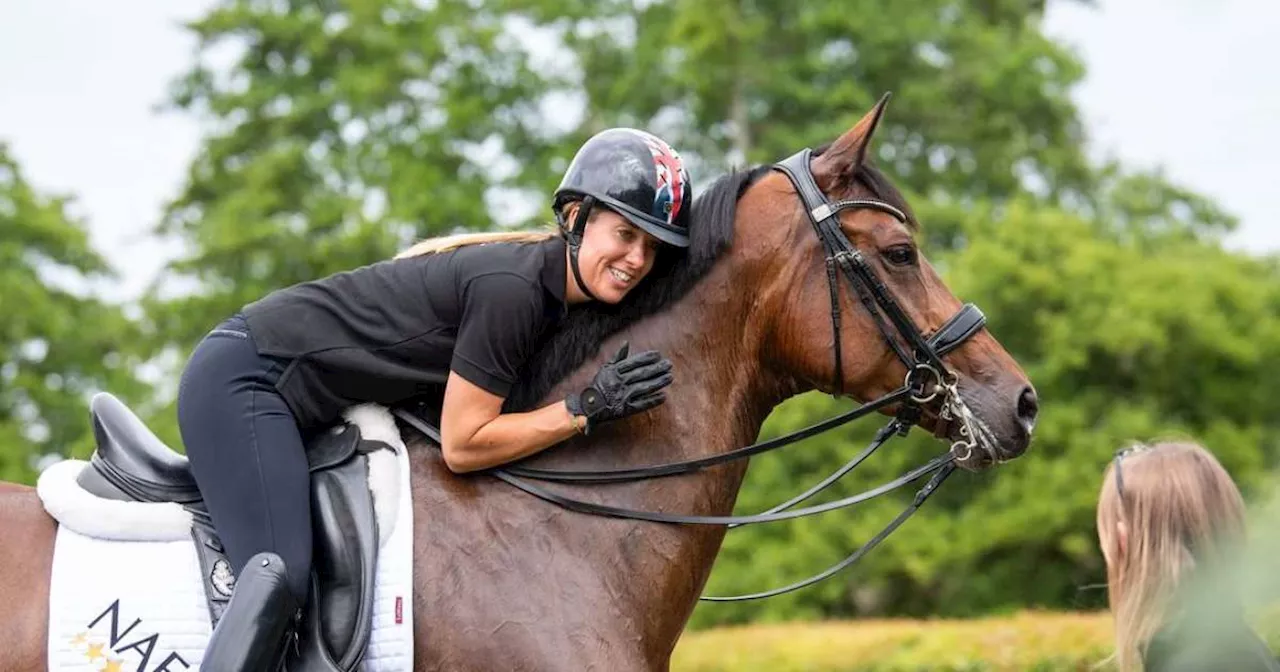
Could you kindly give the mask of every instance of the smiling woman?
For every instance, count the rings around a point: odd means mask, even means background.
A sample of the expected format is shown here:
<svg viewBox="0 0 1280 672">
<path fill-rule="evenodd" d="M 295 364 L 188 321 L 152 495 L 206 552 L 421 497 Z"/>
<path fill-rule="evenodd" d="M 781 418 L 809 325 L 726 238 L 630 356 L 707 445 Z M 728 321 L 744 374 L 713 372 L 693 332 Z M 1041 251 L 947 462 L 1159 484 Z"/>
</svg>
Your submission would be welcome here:
<svg viewBox="0 0 1280 672">
<path fill-rule="evenodd" d="M 218 325 L 195 349 L 183 375 L 178 402 L 180 427 L 193 473 L 239 579 L 231 603 L 212 636 L 204 662 L 208 669 L 269 669 L 277 659 L 307 595 L 312 545 L 306 436 L 334 422 L 345 408 L 367 401 L 392 406 L 423 394 L 441 398 L 441 447 L 446 467 L 454 473 L 481 470 L 524 458 L 605 423 L 659 407 L 673 378 L 671 363 L 654 350 L 633 354 L 625 344 L 587 385 L 530 411 L 504 412 L 503 405 L 531 355 L 577 303 L 619 304 L 651 274 L 662 256 L 677 257 L 689 246 L 688 223 L 693 196 L 680 156 L 664 141 L 643 131 L 621 128 L 598 133 L 580 148 L 555 195 L 554 208 L 561 235 L 550 232 L 491 233 L 424 241 L 392 259 L 275 291 Z"/>
<path fill-rule="evenodd" d="M 575 283 L 568 286 L 566 296 L 570 303 L 582 303 L 594 297 L 606 303 L 617 304 L 652 270 L 661 242 L 614 211 L 601 208 L 595 210 L 589 217 L 578 258 L 582 287 Z M 567 219 L 573 220 L 581 208 L 579 203 L 573 203 L 566 209 Z"/>
<path fill-rule="evenodd" d="M 413 653 L 415 669 L 504 669 L 514 659 L 540 670 L 663 670 L 711 571 L 746 470 L 738 449 L 756 439 L 768 414 L 786 399 L 813 389 L 859 399 L 862 416 L 877 411 L 947 439 L 951 449 L 898 481 L 936 484 L 956 467 L 978 472 L 1026 452 L 1037 417 L 1037 396 L 1021 367 L 985 327 L 981 311 L 953 295 L 912 241 L 909 211 L 865 161 L 886 97 L 844 134 L 818 152 L 804 148 L 781 162 L 723 176 L 700 198 L 692 229 L 683 224 L 690 205 L 683 170 L 664 169 L 672 157 L 635 130 L 612 134 L 591 177 L 642 175 L 646 198 L 585 187 L 557 203 L 564 237 L 453 246 L 449 251 L 395 259 L 274 293 L 217 329 L 198 347 L 179 395 L 184 432 L 196 433 L 187 454 L 233 565 L 258 544 L 269 549 L 243 568 L 200 669 L 269 669 L 290 622 L 296 566 L 274 549 L 310 558 L 294 536 L 307 534 L 306 497 L 292 499 L 290 435 L 299 389 L 335 393 L 384 397 L 417 389 L 421 382 L 464 379 L 451 401 L 469 396 L 468 383 L 515 406 L 471 434 L 456 428 L 469 411 L 445 401 L 444 422 L 456 425 L 449 437 L 411 438 L 407 445 L 413 507 Z M 502 458 L 495 437 L 532 443 L 557 433 L 568 438 L 559 448 L 534 454 L 524 471 L 632 471 L 631 465 L 707 465 L 671 478 L 577 490 L 574 495 L 614 509 L 700 517 L 696 524 L 660 524 L 565 514 L 494 477 L 459 478 L 455 472 Z M 55 533 L 33 490 L 0 485 L 0 538 L 23 540 L 0 548 L 0 596 L 9 603 L 48 604 Z M 597 300 L 566 310 L 568 287 L 596 271 L 611 275 L 626 255 L 593 255 L 592 228 L 616 235 L 597 205 L 662 241 L 650 270 L 617 305 Z M 13 632 L 10 660 L 36 659 L 45 649 L 48 613 L 0 609 L 0 631 Z M 494 318 L 550 327 L 544 340 L 476 329 Z M 679 367 L 681 384 L 668 386 L 672 367 L 656 351 L 629 357 L 628 341 L 659 349 Z M 322 346 L 299 358 L 253 352 L 258 349 Z M 904 519 L 900 516 L 864 546 L 873 546 Z M 580 405 L 589 423 L 570 422 L 570 409 Z M 506 385 L 508 373 L 524 361 L 517 385 Z M 428 316 L 438 328 L 413 331 Z M 651 208 L 638 214 L 627 209 L 638 201 Z M 394 341 L 396 330 L 418 336 Z M 343 382 L 339 370 L 359 374 Z"/>
</svg>

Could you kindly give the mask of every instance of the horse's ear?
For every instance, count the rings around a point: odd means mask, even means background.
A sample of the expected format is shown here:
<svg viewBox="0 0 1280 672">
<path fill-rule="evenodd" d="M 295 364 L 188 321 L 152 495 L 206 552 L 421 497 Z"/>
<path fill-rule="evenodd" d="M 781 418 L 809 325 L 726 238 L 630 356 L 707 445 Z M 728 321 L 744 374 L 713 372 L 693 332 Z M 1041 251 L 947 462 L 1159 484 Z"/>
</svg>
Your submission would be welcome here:
<svg viewBox="0 0 1280 672">
<path fill-rule="evenodd" d="M 872 137 L 883 115 L 891 94 L 887 91 L 869 112 L 864 115 L 855 125 L 834 142 L 829 147 L 822 155 L 814 159 L 812 168 L 815 176 L 824 189 L 847 183 L 851 180 L 856 170 L 862 163 L 871 145 Z"/>
</svg>

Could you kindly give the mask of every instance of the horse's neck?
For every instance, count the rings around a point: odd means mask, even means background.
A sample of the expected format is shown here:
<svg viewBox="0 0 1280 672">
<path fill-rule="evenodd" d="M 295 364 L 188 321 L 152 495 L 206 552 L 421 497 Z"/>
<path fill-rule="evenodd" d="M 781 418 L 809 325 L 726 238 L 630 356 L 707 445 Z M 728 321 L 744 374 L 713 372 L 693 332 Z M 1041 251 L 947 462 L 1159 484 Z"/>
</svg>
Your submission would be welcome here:
<svg viewBox="0 0 1280 672">
<path fill-rule="evenodd" d="M 631 342 L 631 353 L 654 348 L 672 360 L 674 381 L 668 388 L 665 405 L 603 429 L 584 451 L 572 450 L 549 457 L 560 468 L 611 468 L 666 463 L 720 454 L 753 442 L 766 416 L 786 393 L 766 374 L 760 358 L 760 336 L 748 325 L 753 293 L 743 282 L 744 273 L 735 269 L 736 260 L 727 259 L 715 268 L 695 289 L 662 313 L 638 323 L 602 346 L 602 352 L 612 352 L 623 339 Z M 731 506 L 737 483 L 733 469 L 716 470 L 716 477 L 700 475 L 702 481 L 730 479 L 732 489 L 712 505 L 718 510 Z M 591 372 L 584 369 L 575 376 L 575 384 L 585 383 Z M 657 487 L 651 495 L 662 499 L 670 488 Z M 712 489 L 720 491 L 725 484 L 716 483 Z M 632 506 L 641 507 L 647 502 L 635 501 Z M 686 479 L 680 489 L 692 487 Z"/>
<path fill-rule="evenodd" d="M 787 393 L 784 385 L 772 379 L 761 359 L 760 334 L 751 328 L 752 287 L 743 285 L 744 274 L 722 266 L 717 268 L 690 295 L 663 314 L 632 329 L 632 344 L 659 349 L 673 359 L 675 381 L 669 388 L 668 401 L 649 418 L 641 418 L 622 429 L 615 444 L 593 447 L 612 466 L 658 464 L 719 454 L 753 443 L 770 411 Z M 663 617 L 646 619 L 654 629 L 646 633 L 653 646 L 673 646 L 693 610 L 718 553 L 725 530 L 724 526 L 684 525 L 670 526 L 641 522 L 631 529 L 643 535 L 646 555 L 665 562 L 619 563 L 617 571 L 627 574 L 642 566 L 645 576 L 617 577 L 642 587 L 626 602 L 638 615 L 663 613 Z M 624 486 L 620 492 L 596 491 L 611 504 L 637 509 L 707 515 L 730 515 L 746 471 L 745 459 L 694 474 Z"/>
<path fill-rule="evenodd" d="M 622 421 L 602 425 L 590 437 L 533 457 L 531 466 L 577 470 L 645 466 L 720 454 L 753 442 L 772 407 L 785 395 L 762 362 L 759 329 L 753 329 L 756 289 L 746 279 L 760 274 L 742 272 L 739 259 L 723 260 L 686 296 L 659 315 L 652 316 L 601 344 L 601 353 L 613 353 L 623 340 L 630 340 L 632 353 L 653 348 L 672 359 L 674 379 L 664 405 Z M 616 592 L 592 601 L 609 609 L 597 619 L 602 630 L 615 620 L 625 624 L 630 637 L 639 625 L 646 648 L 656 661 L 670 653 L 695 605 L 717 554 L 725 530 L 724 526 L 672 525 L 636 521 L 604 524 L 597 520 L 571 516 L 564 519 L 579 523 L 560 526 L 557 548 L 574 548 L 584 557 L 605 557 L 582 567 L 592 578 Z M 550 486 L 566 496 L 632 509 L 710 515 L 731 514 L 746 467 L 742 461 L 692 474 L 631 483 L 573 487 Z M 547 401 L 586 384 L 597 367 L 588 364 L 554 389 Z"/>
<path fill-rule="evenodd" d="M 752 331 L 747 318 L 750 290 L 734 286 L 736 273 L 715 273 L 701 285 L 699 291 L 675 305 L 666 315 L 643 324 L 645 340 L 672 357 L 674 381 L 669 389 L 666 407 L 657 417 L 652 433 L 661 445 L 652 445 L 646 448 L 665 461 L 703 457 L 726 452 L 752 442 L 775 402 L 774 390 L 761 362 L 758 335 Z"/>
</svg>

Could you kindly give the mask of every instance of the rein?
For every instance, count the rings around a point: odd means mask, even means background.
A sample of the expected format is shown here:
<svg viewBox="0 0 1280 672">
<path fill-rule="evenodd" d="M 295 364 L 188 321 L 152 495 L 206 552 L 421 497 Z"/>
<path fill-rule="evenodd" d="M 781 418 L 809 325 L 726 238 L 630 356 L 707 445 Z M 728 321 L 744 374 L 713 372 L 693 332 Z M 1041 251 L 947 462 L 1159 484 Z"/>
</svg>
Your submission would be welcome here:
<svg viewBox="0 0 1280 672">
<path fill-rule="evenodd" d="M 753 600 L 784 594 L 822 581 L 857 561 L 906 521 L 956 469 L 955 461 L 966 459 L 984 438 L 976 434 L 981 427 L 958 394 L 958 377 L 941 359 L 985 327 L 985 316 L 974 304 L 967 304 L 926 339 L 894 299 L 859 250 L 850 243 L 840 226 L 839 213 L 845 209 L 872 208 L 906 221 L 905 213 L 888 203 L 867 199 L 829 201 L 818 187 L 809 168 L 811 150 L 807 148 L 773 166 L 789 177 L 826 252 L 825 262 L 832 307 L 836 394 L 842 394 L 841 324 L 837 269 L 847 280 L 890 347 L 908 369 L 903 386 L 875 400 L 792 433 L 713 456 L 651 466 L 602 470 L 556 470 L 514 466 L 485 471 L 517 489 L 564 508 L 592 515 L 665 523 L 737 526 L 795 519 L 853 506 L 933 474 L 916 493 L 911 503 L 879 533 L 837 564 L 805 580 L 763 592 L 727 597 L 700 596 L 701 601 L 722 602 Z M 635 510 L 592 503 L 560 495 L 535 484 L 529 480 L 584 484 L 620 483 L 686 474 L 778 449 L 860 418 L 896 403 L 902 404 L 896 416 L 881 428 L 868 447 L 829 476 L 797 496 L 760 513 L 734 516 L 703 516 Z M 894 435 L 905 436 L 918 421 L 926 405 L 937 404 L 941 422 L 958 421 L 961 439 L 952 442 L 949 450 L 889 482 L 852 496 L 819 505 L 793 508 L 833 484 L 860 464 Z M 440 437 L 436 428 L 405 408 L 392 408 L 392 413 L 439 445 Z"/>
</svg>

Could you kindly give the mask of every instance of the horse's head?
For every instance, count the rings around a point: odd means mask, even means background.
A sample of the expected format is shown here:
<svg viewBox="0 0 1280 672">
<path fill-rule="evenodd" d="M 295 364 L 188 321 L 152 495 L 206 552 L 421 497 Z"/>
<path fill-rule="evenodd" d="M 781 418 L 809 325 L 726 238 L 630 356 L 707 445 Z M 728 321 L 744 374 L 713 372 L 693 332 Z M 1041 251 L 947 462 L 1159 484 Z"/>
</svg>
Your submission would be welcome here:
<svg viewBox="0 0 1280 672">
<path fill-rule="evenodd" d="M 957 442 L 957 464 L 973 471 L 1022 454 L 1029 444 L 1038 409 L 1037 394 L 1019 365 L 986 329 L 980 311 L 962 304 L 950 291 L 917 247 L 915 221 L 902 197 L 866 159 L 873 134 L 888 97 L 818 155 L 802 152 L 782 163 L 743 195 L 738 224 L 738 240 L 755 248 L 752 254 L 765 278 L 754 304 L 767 325 L 763 345 L 765 365 L 796 382 L 796 388 L 850 395 L 866 403 L 911 386 L 920 427 Z M 882 412 L 899 413 L 905 403 L 893 403 Z"/>
</svg>

